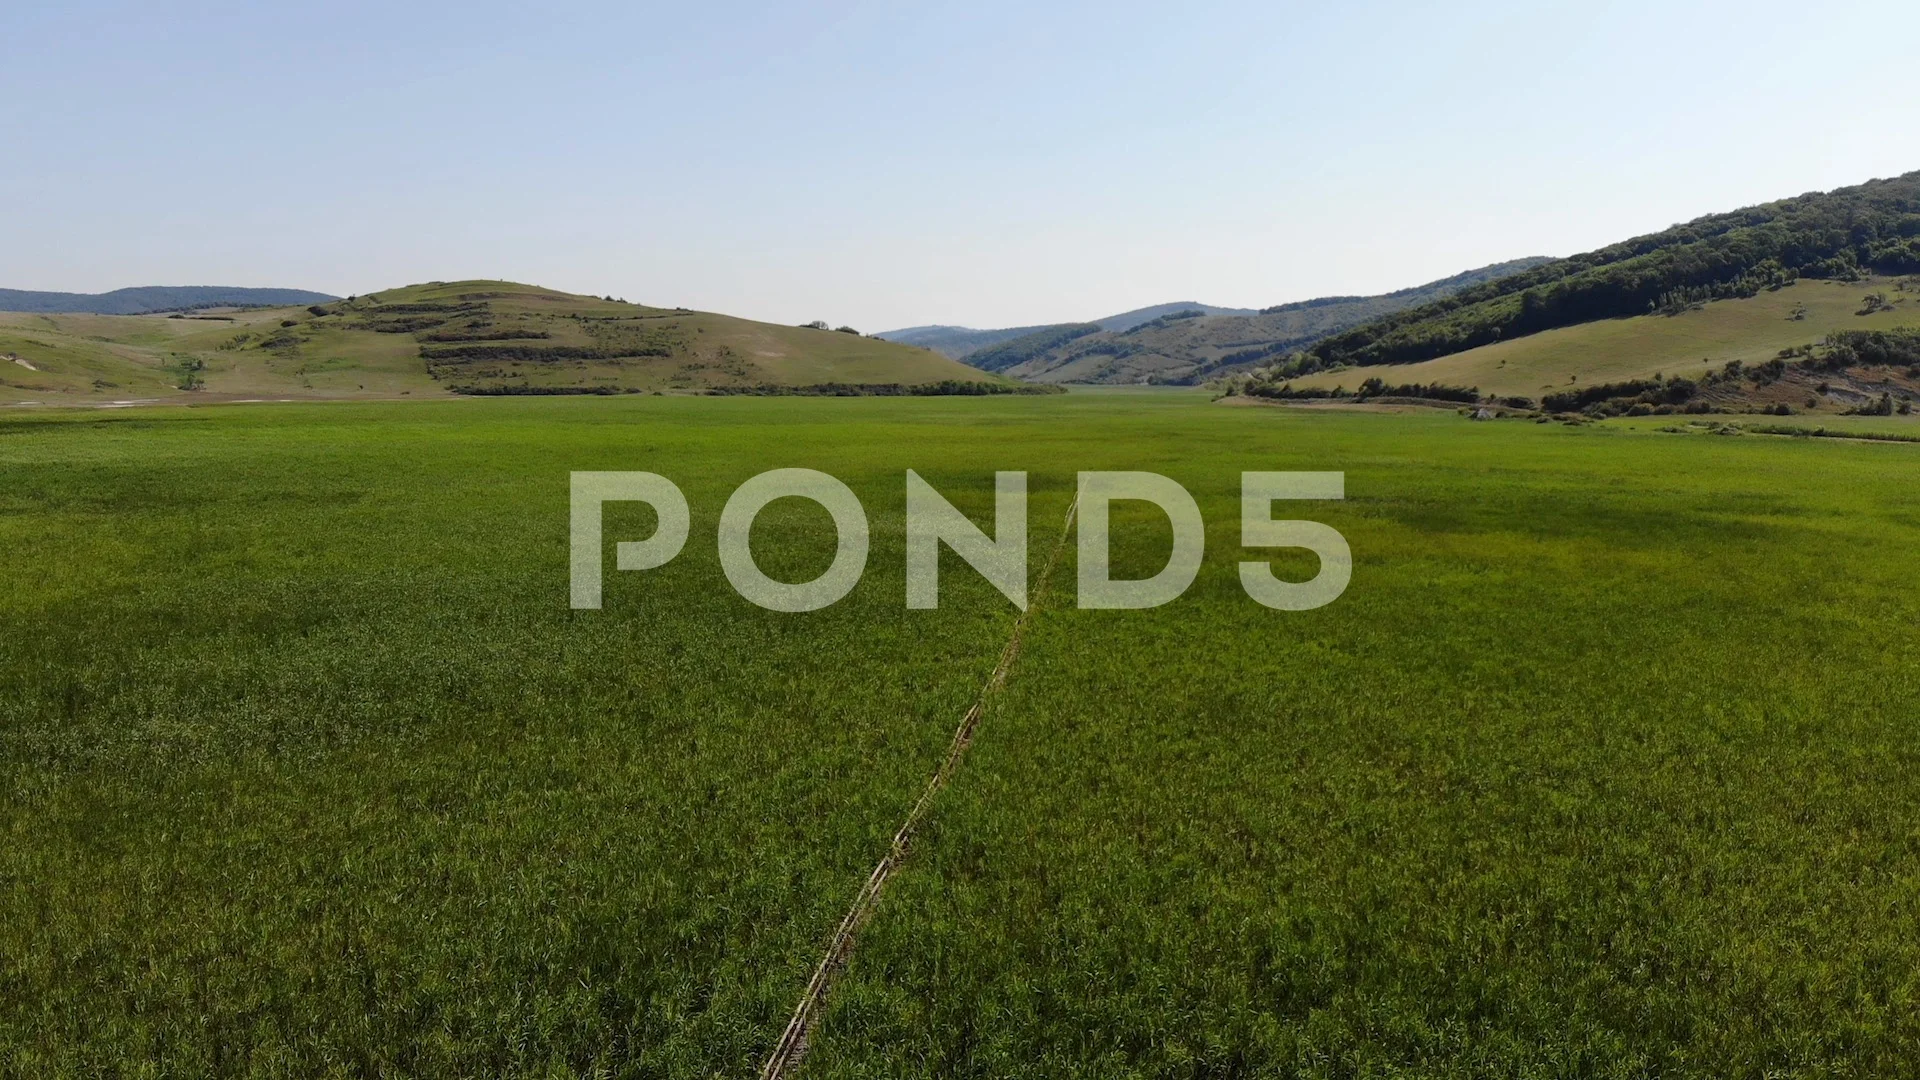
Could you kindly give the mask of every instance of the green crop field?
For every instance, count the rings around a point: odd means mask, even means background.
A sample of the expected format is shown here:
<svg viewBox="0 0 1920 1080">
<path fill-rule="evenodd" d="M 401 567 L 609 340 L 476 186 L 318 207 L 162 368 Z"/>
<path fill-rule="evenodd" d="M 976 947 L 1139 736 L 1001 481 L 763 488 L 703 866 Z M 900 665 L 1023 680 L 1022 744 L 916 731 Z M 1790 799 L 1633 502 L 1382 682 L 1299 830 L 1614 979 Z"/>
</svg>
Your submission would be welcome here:
<svg viewBox="0 0 1920 1080">
<path fill-rule="evenodd" d="M 991 522 L 994 470 L 1030 471 L 1030 566 L 1046 564 L 1080 469 L 1146 469 L 1184 483 L 1208 521 L 1207 563 L 1186 596 L 1153 611 L 1076 611 L 1071 544 L 1026 626 L 1022 653 L 831 994 L 800 1076 L 1886 1076 L 1920 1061 L 1920 607 L 1910 567 L 1920 537 L 1919 446 L 1896 442 L 1663 432 L 1673 422 L 1471 423 L 1453 413 L 1221 407 L 1194 393 L 1144 392 L 980 399 L 618 397 L 220 406 L 103 412 L 10 410 L 0 424 L 0 1076 L 751 1076 L 775 1042 L 833 930 L 993 669 L 1016 612 L 950 554 L 937 612 L 904 608 L 903 471 L 914 468 L 977 521 Z M 874 528 L 867 576 L 845 601 L 810 615 L 771 614 L 733 594 L 714 554 L 720 505 L 749 476 L 787 466 L 824 469 L 858 491 Z M 1253 604 L 1238 576 L 1241 470 L 1343 470 L 1348 498 L 1298 511 L 1341 530 L 1355 554 L 1352 586 L 1328 608 L 1288 614 Z M 646 469 L 675 479 L 693 507 L 687 550 L 661 570 L 609 574 L 603 611 L 567 609 L 567 472 Z M 797 581 L 825 569 L 833 541 L 820 508 L 785 500 L 761 517 L 755 551 L 770 574 Z M 1114 517 L 1117 571 L 1150 574 L 1170 544 L 1165 522 L 1138 508 Z M 607 544 L 649 531 L 644 507 L 609 506 Z M 1873 418 L 1860 432 L 1903 434 L 1906 418 Z M 1284 574 L 1311 576 L 1310 557 L 1280 556 Z"/>
</svg>

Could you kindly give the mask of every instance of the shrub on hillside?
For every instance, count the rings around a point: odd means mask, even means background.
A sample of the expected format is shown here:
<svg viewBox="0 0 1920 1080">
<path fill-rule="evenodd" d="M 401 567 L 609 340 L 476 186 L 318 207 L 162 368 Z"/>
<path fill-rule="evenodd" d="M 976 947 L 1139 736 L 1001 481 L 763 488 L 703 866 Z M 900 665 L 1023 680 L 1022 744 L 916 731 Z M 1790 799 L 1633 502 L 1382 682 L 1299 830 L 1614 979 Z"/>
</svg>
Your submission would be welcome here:
<svg viewBox="0 0 1920 1080">
<path fill-rule="evenodd" d="M 1679 406 L 1690 401 L 1698 394 L 1699 385 L 1689 379 L 1677 377 L 1672 379 L 1632 380 L 1616 383 L 1598 384 L 1551 393 L 1542 398 L 1542 408 L 1555 413 L 1577 412 L 1608 403 L 1618 403 L 1622 412 L 1634 404 Z"/>
<path fill-rule="evenodd" d="M 1370 378 L 1362 382 L 1356 396 L 1360 401 L 1372 397 L 1400 397 L 1457 402 L 1473 404 L 1478 402 L 1480 396 L 1477 388 L 1450 386 L 1437 383 L 1389 385 L 1379 378 Z"/>
<path fill-rule="evenodd" d="M 1344 390 L 1338 389 L 1331 390 L 1319 388 L 1296 388 L 1289 382 L 1253 382 L 1244 389 L 1247 396 L 1281 400 L 1319 400 L 1346 396 Z"/>
<path fill-rule="evenodd" d="M 1854 365 L 1877 366 L 1905 366 L 1920 365 L 1920 328 L 1904 328 L 1895 330 L 1843 331 L 1829 336 L 1829 366 L 1841 367 Z"/>
</svg>

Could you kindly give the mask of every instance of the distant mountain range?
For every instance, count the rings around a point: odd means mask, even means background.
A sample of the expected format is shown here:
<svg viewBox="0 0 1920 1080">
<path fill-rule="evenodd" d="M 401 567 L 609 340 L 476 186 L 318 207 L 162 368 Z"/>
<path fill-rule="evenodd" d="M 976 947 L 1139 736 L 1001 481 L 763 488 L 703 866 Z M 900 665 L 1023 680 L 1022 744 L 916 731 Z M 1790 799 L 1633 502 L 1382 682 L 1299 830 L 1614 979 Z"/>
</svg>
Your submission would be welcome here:
<svg viewBox="0 0 1920 1080">
<path fill-rule="evenodd" d="M 1379 296 L 1336 296 L 1278 305 L 1257 311 L 1184 302 L 1158 305 L 1091 322 L 992 330 L 925 326 L 879 336 L 940 351 L 976 367 L 1030 381 L 1060 383 L 1193 383 L 1267 362 L 1365 324 L 1552 261 L 1544 256 L 1503 262 Z"/>
<path fill-rule="evenodd" d="M 1093 321 L 1089 324 L 1052 324 L 996 329 L 981 329 L 944 325 L 922 326 L 882 332 L 874 336 L 888 340 L 930 349 L 956 359 L 964 359 L 968 354 L 1013 339 L 1069 325 L 1098 325 L 1103 331 L 1123 332 L 1163 316 L 1188 310 L 1198 310 L 1210 315 L 1255 315 L 1254 309 L 1218 307 L 1194 302 L 1177 302 L 1137 309 Z"/>
<path fill-rule="evenodd" d="M 151 286 L 122 289 L 100 294 L 88 294 L 0 289 L 0 311 L 39 313 L 129 315 L 220 307 L 259 307 L 304 305 L 326 303 L 339 298 L 328 294 L 294 289 L 188 286 L 182 287 Z"/>
</svg>

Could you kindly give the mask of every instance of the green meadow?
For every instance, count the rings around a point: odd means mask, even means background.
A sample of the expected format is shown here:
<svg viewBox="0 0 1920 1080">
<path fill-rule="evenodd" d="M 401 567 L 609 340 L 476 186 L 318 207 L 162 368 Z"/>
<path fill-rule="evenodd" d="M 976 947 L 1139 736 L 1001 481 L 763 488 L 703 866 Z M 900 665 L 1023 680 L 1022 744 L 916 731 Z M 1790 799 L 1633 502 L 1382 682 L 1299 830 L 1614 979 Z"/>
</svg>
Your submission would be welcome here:
<svg viewBox="0 0 1920 1080">
<path fill-rule="evenodd" d="M 949 552 L 937 612 L 904 608 L 904 471 L 912 467 L 978 522 L 991 523 L 994 470 L 1028 470 L 1034 610 L 1014 669 L 836 984 L 799 1075 L 810 1077 L 1897 1076 L 1920 1059 L 1920 606 L 1911 569 L 1920 537 L 1919 446 L 1885 441 L 1665 432 L 1653 423 L 1472 423 L 1455 414 L 1216 405 L 1192 392 L 1106 392 L 1038 398 L 536 398 L 5 413 L 0 428 L 0 1077 L 699 1077 L 756 1073 L 839 921 L 992 670 L 1017 613 Z M 874 532 L 866 578 L 837 606 L 794 616 L 753 608 L 726 585 L 713 545 L 720 506 L 742 480 L 790 465 L 832 472 L 860 493 Z M 1039 588 L 1080 469 L 1159 471 L 1192 491 L 1208 522 L 1206 565 L 1186 596 L 1154 611 L 1077 611 L 1071 549 Z M 1347 500 L 1297 507 L 1347 537 L 1356 567 L 1344 597 L 1311 613 L 1266 610 L 1240 589 L 1239 490 L 1241 470 L 1343 470 Z M 693 507 L 687 549 L 658 571 L 609 573 L 603 611 L 567 609 L 567 495 L 570 470 L 649 470 L 674 479 Z M 833 546 L 824 510 L 784 499 L 754 529 L 760 565 L 788 581 L 824 571 Z M 1152 574 L 1171 542 L 1155 510 L 1115 513 L 1116 570 Z M 644 506 L 608 506 L 607 545 L 652 528 Z M 1282 576 L 1311 577 L 1311 558 L 1280 553 Z"/>
</svg>

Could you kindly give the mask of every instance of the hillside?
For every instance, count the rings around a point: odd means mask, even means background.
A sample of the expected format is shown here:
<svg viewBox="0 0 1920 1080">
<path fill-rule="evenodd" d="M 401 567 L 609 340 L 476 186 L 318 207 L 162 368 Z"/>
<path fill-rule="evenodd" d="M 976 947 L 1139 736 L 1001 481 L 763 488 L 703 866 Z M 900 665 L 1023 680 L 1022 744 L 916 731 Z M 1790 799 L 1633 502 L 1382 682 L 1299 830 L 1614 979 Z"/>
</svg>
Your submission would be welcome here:
<svg viewBox="0 0 1920 1080">
<path fill-rule="evenodd" d="M 1854 282 L 1870 274 L 1896 275 L 1920 272 L 1920 171 L 1899 177 L 1718 214 L 1486 283 L 1327 338 L 1311 347 L 1296 371 L 1332 366 L 1418 363 L 1559 328 L 1662 311 L 1679 311 L 1704 301 L 1755 296 L 1804 278 Z"/>
<path fill-rule="evenodd" d="M 1099 325 L 1103 331 L 1118 333 L 1129 331 L 1160 318 L 1178 313 L 1198 311 L 1207 316 L 1232 316 L 1256 314 L 1255 309 L 1222 307 L 1189 301 L 1182 301 L 1136 309 L 1093 321 Z"/>
<path fill-rule="evenodd" d="M 716 392 L 1007 392 L 1025 389 L 926 350 L 835 331 L 773 325 L 704 312 L 646 307 L 503 282 L 469 281 L 415 286 L 325 304 L 182 316 L 0 314 L 0 400 L 101 401 L 158 398 L 370 397 L 463 394 L 594 394 L 647 391 Z"/>
<path fill-rule="evenodd" d="M 962 359 L 975 352 L 1010 340 L 1081 324 L 1062 323 L 995 329 L 977 329 L 959 326 L 935 325 L 885 331 L 875 335 L 886 340 L 932 349 L 955 359 Z M 1254 315 L 1252 309 L 1228 308 L 1190 302 L 1176 302 L 1137 309 L 1091 321 L 1103 330 L 1118 332 L 1128 330 L 1164 315 L 1189 310 L 1199 310 L 1208 315 Z"/>
<path fill-rule="evenodd" d="M 1148 316 L 1117 329 L 1101 322 L 1047 327 L 966 355 L 968 364 L 1027 380 L 1046 383 L 1195 383 L 1304 348 L 1324 338 L 1385 315 L 1422 304 L 1549 261 L 1531 257 L 1490 266 L 1380 296 L 1335 296 L 1281 305 L 1242 314 L 1216 314 L 1199 305 L 1169 305 L 1140 312 Z"/>
<path fill-rule="evenodd" d="M 1897 334 L 1904 330 L 1920 332 L 1920 278 L 1870 278 L 1856 283 L 1804 280 L 1753 296 L 1702 303 L 1675 313 L 1602 320 L 1542 332 L 1414 364 L 1335 369 L 1275 379 L 1302 392 L 1357 388 L 1370 377 L 1389 384 L 1475 388 L 1484 396 L 1542 401 L 1552 395 L 1585 394 L 1589 401 L 1636 397 L 1650 384 L 1704 383 L 1731 370 L 1743 373 L 1739 380 L 1720 380 L 1700 395 L 1706 405 L 1724 409 L 1785 408 L 1795 412 L 1840 412 L 1861 408 L 1890 393 L 1895 404 L 1920 392 L 1920 385 L 1905 358 L 1842 360 L 1833 345 L 1860 333 Z M 1609 388 L 1637 387 L 1632 393 L 1612 393 Z"/>
<path fill-rule="evenodd" d="M 953 359 L 962 359 L 972 353 L 1010 339 L 1019 337 L 1050 328 L 1046 326 L 1034 326 L 994 329 L 980 329 L 958 326 L 933 325 L 886 331 L 875 335 L 881 339 L 932 350 Z"/>
<path fill-rule="evenodd" d="M 107 314 L 127 315 L 192 310 L 220 307 L 263 307 L 304 305 L 325 303 L 339 299 L 329 294 L 293 289 L 204 286 L 151 286 L 122 289 L 100 294 L 31 291 L 0 289 L 0 312 Z"/>
</svg>

